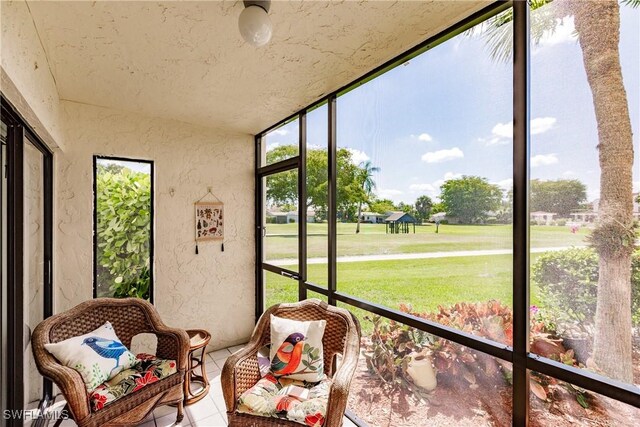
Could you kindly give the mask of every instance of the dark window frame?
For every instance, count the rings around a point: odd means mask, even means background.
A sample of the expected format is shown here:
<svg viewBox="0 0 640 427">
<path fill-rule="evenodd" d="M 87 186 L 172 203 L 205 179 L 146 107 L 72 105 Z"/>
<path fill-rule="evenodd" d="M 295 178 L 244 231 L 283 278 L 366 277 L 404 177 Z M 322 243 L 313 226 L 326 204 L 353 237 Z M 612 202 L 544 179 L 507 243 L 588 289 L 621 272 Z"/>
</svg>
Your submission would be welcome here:
<svg viewBox="0 0 640 427">
<path fill-rule="evenodd" d="M 529 6 L 527 1 L 518 0 L 513 2 L 498 1 L 452 26 L 350 83 L 259 133 L 256 138 L 256 297 L 256 320 L 264 310 L 264 286 L 261 275 L 262 269 L 286 275 L 286 270 L 264 263 L 262 256 L 263 231 L 262 226 L 262 195 L 261 179 L 267 172 L 281 168 L 299 168 L 299 188 L 306 183 L 306 171 L 302 168 L 306 134 L 299 137 L 300 156 L 261 168 L 262 136 L 296 118 L 302 119 L 307 112 L 328 101 L 328 119 L 329 150 L 328 174 L 329 184 L 328 289 L 306 281 L 306 259 L 299 259 L 300 272 L 298 278 L 300 299 L 309 290 L 326 296 L 331 306 L 340 302 L 394 320 L 512 363 L 513 367 L 513 392 L 512 419 L 513 425 L 524 426 L 529 424 L 529 372 L 534 371 L 550 376 L 636 407 L 640 407 L 640 390 L 633 386 L 584 370 L 563 364 L 529 352 L 529 212 L 530 136 L 529 123 L 530 77 Z M 514 210 L 513 235 L 513 286 L 514 338 L 512 347 L 469 334 L 337 291 L 336 262 L 336 101 L 337 97 L 362 85 L 372 79 L 457 35 L 511 6 L 514 14 L 513 26 L 513 110 L 514 128 L 513 151 Z M 306 251 L 306 235 L 299 226 L 300 254 Z M 359 420 L 349 410 L 347 414 L 354 422 Z"/>
<path fill-rule="evenodd" d="M 97 160 L 110 160 L 141 163 L 150 164 L 150 226 L 149 273 L 150 277 L 149 302 L 154 305 L 155 275 L 155 204 L 155 165 L 153 160 L 117 156 L 99 155 L 94 155 L 92 161 L 93 173 L 92 171 L 93 180 L 92 184 L 93 198 L 93 204 L 92 208 L 93 212 L 93 254 L 92 258 L 93 262 L 93 277 L 92 281 L 93 291 L 93 299 L 98 298 L 97 293 L 97 277 L 98 255 L 97 246 L 98 242 L 97 229 Z"/>
<path fill-rule="evenodd" d="M 2 121 L 7 124 L 7 168 L 2 164 L 2 172 L 7 174 L 7 282 L 7 295 L 1 297 L 7 299 L 6 325 L 8 350 L 22 352 L 26 344 L 24 334 L 24 273 L 23 269 L 24 253 L 24 227 L 23 223 L 24 205 L 24 144 L 29 143 L 42 154 L 43 168 L 43 254 L 44 258 L 43 269 L 43 320 L 53 315 L 53 203 L 53 153 L 24 118 L 5 96 L 1 93 L 0 98 Z M 23 378 L 25 365 L 22 357 L 7 357 L 6 376 L 7 383 L 2 383 L 2 394 L 6 392 L 7 402 L 7 409 L 20 410 L 24 409 L 24 383 Z M 41 413 L 54 401 L 52 381 L 43 377 L 43 393 L 39 406 Z M 22 426 L 22 419 L 8 419 L 7 426 Z M 43 420 L 37 419 L 36 426 Z"/>
</svg>

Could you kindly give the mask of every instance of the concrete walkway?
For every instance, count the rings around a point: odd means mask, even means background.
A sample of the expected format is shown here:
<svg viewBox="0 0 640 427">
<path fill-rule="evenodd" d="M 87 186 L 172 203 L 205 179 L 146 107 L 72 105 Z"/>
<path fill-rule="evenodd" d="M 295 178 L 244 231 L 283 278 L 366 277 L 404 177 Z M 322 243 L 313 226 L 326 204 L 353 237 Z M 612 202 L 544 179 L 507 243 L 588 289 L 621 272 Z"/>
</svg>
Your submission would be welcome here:
<svg viewBox="0 0 640 427">
<path fill-rule="evenodd" d="M 463 257 L 501 255 L 508 255 L 512 253 L 512 249 L 497 249 L 493 250 L 478 250 L 456 251 L 429 252 L 425 253 L 403 253 L 391 254 L 365 255 L 345 256 L 336 258 L 338 263 L 349 262 L 359 262 L 376 261 L 399 260 L 429 259 L 438 258 Z M 280 259 L 266 261 L 267 263 L 278 266 L 284 266 L 297 265 L 298 259 Z M 536 253 L 564 250 L 579 246 L 565 246 L 561 247 L 533 248 L 529 252 Z M 309 258 L 306 264 L 327 264 L 327 258 Z"/>
</svg>

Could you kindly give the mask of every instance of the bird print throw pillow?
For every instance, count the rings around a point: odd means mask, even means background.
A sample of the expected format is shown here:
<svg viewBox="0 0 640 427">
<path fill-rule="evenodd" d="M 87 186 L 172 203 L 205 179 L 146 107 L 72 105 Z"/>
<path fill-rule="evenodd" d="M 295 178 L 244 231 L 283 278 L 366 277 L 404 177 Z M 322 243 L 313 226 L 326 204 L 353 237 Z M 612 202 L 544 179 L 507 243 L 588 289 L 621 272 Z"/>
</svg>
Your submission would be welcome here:
<svg viewBox="0 0 640 427">
<path fill-rule="evenodd" d="M 78 371 L 81 375 L 89 393 L 93 392 L 100 384 L 112 378 L 124 369 L 129 369 L 137 362 L 135 357 L 122 343 L 118 338 L 110 322 L 106 323 L 92 332 L 56 343 L 45 344 L 45 349 L 64 365 Z"/>
<path fill-rule="evenodd" d="M 320 382 L 324 377 L 323 345 L 322 341 L 326 324 L 326 320 L 314 321 L 298 321 L 281 318 L 271 315 L 271 344 L 270 348 L 271 372 L 276 376 L 285 376 L 294 379 L 311 382 Z"/>
</svg>

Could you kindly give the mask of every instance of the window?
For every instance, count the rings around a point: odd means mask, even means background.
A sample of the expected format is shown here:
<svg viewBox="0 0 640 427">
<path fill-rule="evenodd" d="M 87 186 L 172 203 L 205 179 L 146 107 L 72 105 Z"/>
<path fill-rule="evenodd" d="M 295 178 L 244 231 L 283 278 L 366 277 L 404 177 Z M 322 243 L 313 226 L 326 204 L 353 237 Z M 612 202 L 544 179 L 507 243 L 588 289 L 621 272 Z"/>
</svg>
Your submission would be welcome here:
<svg viewBox="0 0 640 427">
<path fill-rule="evenodd" d="M 425 419 L 436 425 L 538 426 L 555 425 L 636 425 L 640 410 L 639 367 L 640 254 L 633 248 L 639 236 L 633 219 L 640 219 L 639 198 L 640 59 L 637 33 L 640 11 L 629 2 L 578 2 L 562 9 L 557 2 L 497 2 L 298 113 L 300 137 L 298 151 L 277 165 L 260 168 L 257 178 L 295 169 L 285 180 L 320 221 L 291 229 L 298 242 L 289 251 L 296 260 L 298 299 L 314 296 L 353 311 L 362 326 L 361 359 L 351 390 L 348 417 L 371 426 L 418 425 Z M 268 286 L 274 298 L 289 301 L 296 299 L 296 282 L 258 274 L 257 296 Z M 259 267 L 285 276 L 293 272 L 263 264 Z M 265 195 L 265 185 L 257 187 L 258 200 Z M 276 253 L 286 247 L 281 242 L 270 249 Z M 256 138 L 259 145 L 266 132 Z"/>
<path fill-rule="evenodd" d="M 94 297 L 137 297 L 153 301 L 153 162 L 149 161 L 95 156 L 94 161 Z"/>
<path fill-rule="evenodd" d="M 548 240 L 552 234 L 563 242 L 553 251 L 550 244 L 538 245 L 546 248 L 531 253 L 531 296 L 537 322 L 532 330 L 532 353 L 551 358 L 563 358 L 565 363 L 631 384 L 640 384 L 640 252 L 632 248 L 639 234 L 633 224 L 639 217 L 640 165 L 638 161 L 640 118 L 640 41 L 638 34 L 640 11 L 623 2 L 617 7 L 609 2 L 585 2 L 580 8 L 569 8 L 563 20 L 553 20 L 548 16 L 558 16 L 559 6 L 554 2 L 531 11 L 532 35 L 531 88 L 531 167 L 530 198 L 532 243 Z M 537 345 L 548 333 L 554 337 L 554 348 Z M 606 410 L 601 419 L 620 425 Z M 552 391 L 565 386 L 550 382 L 547 389 Z M 594 16 L 603 17 L 596 28 L 591 21 Z M 555 73 L 561 63 L 562 73 Z"/>
<path fill-rule="evenodd" d="M 484 46 L 489 24 L 480 24 L 337 98 L 337 291 L 397 310 L 403 305 L 410 305 L 415 312 L 433 314 L 432 319 L 456 328 L 469 327 L 466 323 L 450 322 L 448 317 L 434 315 L 439 311 L 456 311 L 455 304 L 468 304 L 468 310 L 488 311 L 478 320 L 490 322 L 488 305 L 512 308 L 512 204 L 509 198 L 512 182 L 512 152 L 509 122 L 512 118 L 512 63 L 496 63 Z M 501 324 L 491 328 L 468 328 L 469 332 L 510 344 L 506 330 L 511 329 L 511 320 L 506 311 Z M 511 38 L 506 38 L 506 48 L 511 49 Z"/>
</svg>

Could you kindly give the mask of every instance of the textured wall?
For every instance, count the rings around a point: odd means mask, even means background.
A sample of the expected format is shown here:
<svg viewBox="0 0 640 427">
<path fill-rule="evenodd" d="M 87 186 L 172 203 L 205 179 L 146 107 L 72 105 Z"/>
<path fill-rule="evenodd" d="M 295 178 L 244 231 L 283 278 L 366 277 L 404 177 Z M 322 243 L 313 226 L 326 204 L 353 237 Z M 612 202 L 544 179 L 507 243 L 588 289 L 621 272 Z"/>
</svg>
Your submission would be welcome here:
<svg viewBox="0 0 640 427">
<path fill-rule="evenodd" d="M 243 42 L 238 30 L 238 18 L 243 8 L 242 1 L 106 1 L 75 1 L 71 2 L 33 1 L 29 3 L 63 99 L 185 121 L 205 126 L 214 126 L 250 133 L 256 133 L 354 79 L 488 4 L 492 0 L 348 1 L 272 1 L 269 16 L 273 23 L 273 38 L 267 46 L 257 49 Z"/>
<path fill-rule="evenodd" d="M 166 324 L 184 328 L 205 328 L 213 334 L 212 349 L 242 342 L 250 335 L 254 324 L 254 153 L 253 138 L 248 135 L 222 132 L 174 121 L 129 114 L 108 109 L 69 102 L 61 102 L 66 132 L 67 149 L 57 154 L 56 179 L 56 311 L 62 311 L 92 297 L 92 156 L 96 154 L 154 160 L 155 166 L 155 304 Z M 219 243 L 200 243 L 198 256 L 194 248 L 194 202 L 207 192 L 207 187 L 212 187 L 214 194 L 224 202 L 226 219 L 225 251 L 221 253 Z"/>
<path fill-rule="evenodd" d="M 60 113 L 59 98 L 55 80 L 50 70 L 46 55 L 41 43 L 28 6 L 25 1 L 0 1 L 0 24 L 1 29 L 0 46 L 0 54 L 2 70 L 2 92 L 14 105 L 47 144 L 52 148 L 63 146 L 62 130 L 60 123 Z"/>
</svg>

